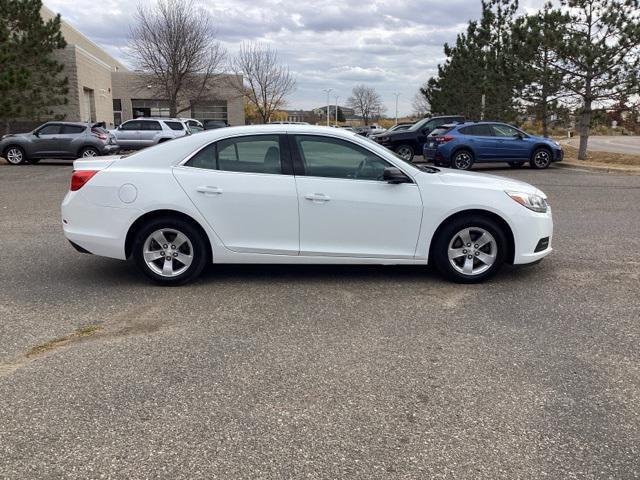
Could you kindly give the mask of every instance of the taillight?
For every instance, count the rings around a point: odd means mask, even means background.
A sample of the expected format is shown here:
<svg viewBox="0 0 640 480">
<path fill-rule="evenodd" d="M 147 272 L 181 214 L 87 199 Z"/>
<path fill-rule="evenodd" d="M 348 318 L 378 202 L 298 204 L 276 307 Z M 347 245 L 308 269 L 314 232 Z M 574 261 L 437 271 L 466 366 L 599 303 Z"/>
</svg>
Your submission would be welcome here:
<svg viewBox="0 0 640 480">
<path fill-rule="evenodd" d="M 106 133 L 95 130 L 92 130 L 92 134 L 96 136 L 100 139 L 103 140 L 107 140 L 108 137 Z"/>
<path fill-rule="evenodd" d="M 71 191 L 76 191 L 83 187 L 97 172 L 97 170 L 74 170 L 71 177 L 70 188 Z"/>
<path fill-rule="evenodd" d="M 450 135 L 446 135 L 438 137 L 437 136 L 436 141 L 439 143 L 445 143 L 454 139 L 454 137 Z"/>
</svg>

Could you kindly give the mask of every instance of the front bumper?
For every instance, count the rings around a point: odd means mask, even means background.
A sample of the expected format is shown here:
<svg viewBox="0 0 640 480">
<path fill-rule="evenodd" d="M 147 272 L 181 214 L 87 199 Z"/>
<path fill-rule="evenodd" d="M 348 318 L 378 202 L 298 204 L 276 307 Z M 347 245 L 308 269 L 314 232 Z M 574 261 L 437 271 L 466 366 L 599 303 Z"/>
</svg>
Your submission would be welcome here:
<svg viewBox="0 0 640 480">
<path fill-rule="evenodd" d="M 514 235 L 515 247 L 513 264 L 526 264 L 535 262 L 552 253 L 553 225 L 552 215 L 550 207 L 547 213 L 538 213 L 528 211 L 522 207 L 525 211 L 511 218 L 513 223 L 512 228 Z"/>
</svg>

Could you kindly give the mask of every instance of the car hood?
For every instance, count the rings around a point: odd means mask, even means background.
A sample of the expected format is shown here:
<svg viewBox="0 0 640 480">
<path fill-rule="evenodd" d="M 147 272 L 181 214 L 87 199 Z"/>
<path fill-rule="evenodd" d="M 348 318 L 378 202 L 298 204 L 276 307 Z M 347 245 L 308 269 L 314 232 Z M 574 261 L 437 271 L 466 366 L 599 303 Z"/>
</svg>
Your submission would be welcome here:
<svg viewBox="0 0 640 480">
<path fill-rule="evenodd" d="M 443 168 L 438 174 L 438 178 L 445 184 L 460 186 L 491 189 L 504 191 L 507 190 L 540 195 L 546 198 L 545 194 L 537 188 L 525 182 L 499 176 L 473 172 L 466 172 Z"/>
<path fill-rule="evenodd" d="M 29 136 L 32 133 L 30 132 L 26 133 L 17 133 L 4 135 L 0 137 L 2 139 L 6 138 L 25 137 Z"/>
<path fill-rule="evenodd" d="M 406 130 L 399 131 L 387 132 L 378 133 L 374 136 L 379 137 L 387 137 L 392 140 L 397 140 L 417 138 L 416 137 L 417 132 Z"/>
</svg>

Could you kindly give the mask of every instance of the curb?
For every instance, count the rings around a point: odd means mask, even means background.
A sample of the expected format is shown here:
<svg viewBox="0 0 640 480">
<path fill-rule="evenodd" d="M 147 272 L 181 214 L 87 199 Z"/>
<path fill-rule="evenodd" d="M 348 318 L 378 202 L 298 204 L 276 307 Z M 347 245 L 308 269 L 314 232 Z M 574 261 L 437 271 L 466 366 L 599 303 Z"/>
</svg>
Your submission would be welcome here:
<svg viewBox="0 0 640 480">
<path fill-rule="evenodd" d="M 555 168 L 573 169 L 586 171 L 602 173 L 640 175 L 640 168 L 611 166 L 605 165 L 592 165 L 580 163 L 562 161 L 553 163 L 552 166 Z"/>
</svg>

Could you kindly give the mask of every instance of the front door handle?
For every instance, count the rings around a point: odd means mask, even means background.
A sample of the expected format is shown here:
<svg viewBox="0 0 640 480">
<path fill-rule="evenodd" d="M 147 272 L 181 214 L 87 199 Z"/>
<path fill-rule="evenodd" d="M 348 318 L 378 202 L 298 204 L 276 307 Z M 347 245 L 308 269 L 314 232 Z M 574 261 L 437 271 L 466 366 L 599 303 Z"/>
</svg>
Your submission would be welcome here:
<svg viewBox="0 0 640 480">
<path fill-rule="evenodd" d="M 206 195 L 210 196 L 215 195 L 219 195 L 223 193 L 223 191 L 221 188 L 213 186 L 201 186 L 196 189 L 197 192 Z"/>
<path fill-rule="evenodd" d="M 312 194 L 309 194 L 305 195 L 305 198 L 314 202 L 321 203 L 327 202 L 331 199 L 327 195 L 320 193 L 316 193 Z"/>
</svg>

